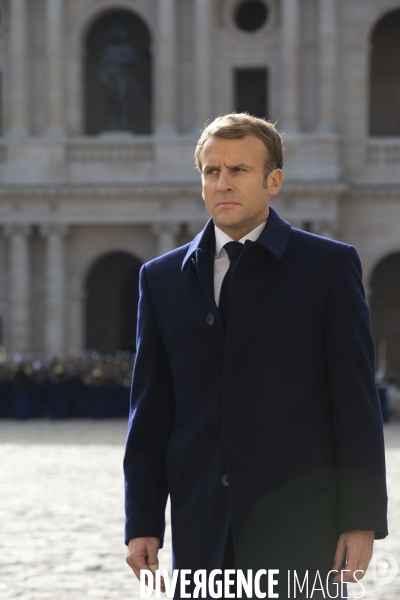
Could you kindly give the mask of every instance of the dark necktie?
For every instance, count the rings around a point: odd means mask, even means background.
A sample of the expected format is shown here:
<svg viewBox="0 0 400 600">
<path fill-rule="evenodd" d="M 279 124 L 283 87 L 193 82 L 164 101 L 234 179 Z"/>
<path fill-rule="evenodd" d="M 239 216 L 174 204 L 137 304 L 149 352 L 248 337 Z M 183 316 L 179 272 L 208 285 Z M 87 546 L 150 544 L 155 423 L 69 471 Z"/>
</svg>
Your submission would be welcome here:
<svg viewBox="0 0 400 600">
<path fill-rule="evenodd" d="M 243 243 L 233 241 L 226 244 L 224 246 L 230 260 L 230 264 L 222 283 L 218 307 L 226 331 L 227 325 L 229 309 L 232 273 L 234 269 L 237 260 L 243 248 Z"/>
</svg>

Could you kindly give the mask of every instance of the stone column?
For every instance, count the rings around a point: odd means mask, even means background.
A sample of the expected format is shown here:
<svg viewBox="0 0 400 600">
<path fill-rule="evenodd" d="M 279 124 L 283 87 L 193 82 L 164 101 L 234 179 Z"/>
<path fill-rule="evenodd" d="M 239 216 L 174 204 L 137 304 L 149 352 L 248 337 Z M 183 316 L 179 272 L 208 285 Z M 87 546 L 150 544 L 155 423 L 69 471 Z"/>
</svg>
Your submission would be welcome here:
<svg viewBox="0 0 400 600">
<path fill-rule="evenodd" d="M 40 233 L 46 238 L 45 267 L 45 302 L 46 306 L 45 331 L 45 348 L 47 355 L 53 356 L 62 352 L 65 350 L 65 295 L 66 291 L 65 287 L 65 258 L 64 239 L 67 233 L 67 227 L 62 225 L 50 224 L 41 227 Z"/>
<path fill-rule="evenodd" d="M 156 53 L 156 76 L 155 80 L 156 90 L 155 114 L 156 118 L 156 132 L 161 135 L 174 135 L 176 131 L 176 119 L 175 115 L 176 107 L 176 25 L 175 0 L 158 0 L 158 31 Z"/>
<path fill-rule="evenodd" d="M 337 7 L 336 0 L 320 0 L 319 5 L 319 92 L 319 119 L 318 130 L 322 132 L 335 132 L 335 121 L 336 91 L 337 51 L 336 43 L 337 37 L 336 15 Z"/>
<path fill-rule="evenodd" d="M 67 350 L 74 352 L 85 350 L 85 305 L 87 298 L 87 293 L 79 286 L 78 282 L 72 282 L 72 288 L 68 296 L 68 304 L 67 311 L 68 315 L 67 320 L 68 325 L 67 336 Z"/>
<path fill-rule="evenodd" d="M 47 75 L 47 124 L 46 135 L 53 137 L 60 137 L 64 135 L 63 74 L 63 0 L 46 0 L 46 49 L 47 55 L 46 59 Z"/>
<path fill-rule="evenodd" d="M 9 13 L 10 22 L 9 37 L 10 77 L 10 121 L 8 135 L 17 137 L 27 135 L 28 131 L 28 97 L 27 84 L 28 80 L 27 73 L 27 4 L 26 0 L 10 0 L 9 5 Z"/>
<path fill-rule="evenodd" d="M 180 226 L 176 224 L 152 224 L 152 230 L 153 234 L 157 236 L 157 256 L 160 256 L 175 249 L 176 247 L 176 237 L 180 230 Z"/>
<path fill-rule="evenodd" d="M 212 51 L 212 31 L 211 4 L 210 0 L 194 0 L 194 13 L 193 22 L 195 63 L 194 67 L 195 85 L 195 92 L 194 96 L 195 102 L 195 131 L 198 132 L 203 128 L 207 120 L 211 120 L 211 103 L 212 95 L 211 91 Z"/>
<path fill-rule="evenodd" d="M 5 226 L 4 230 L 9 240 L 9 300 L 10 352 L 27 353 L 30 349 L 29 323 L 30 313 L 30 279 L 29 256 L 29 235 L 31 231 L 31 226 L 24 224 L 10 224 Z"/>
<path fill-rule="evenodd" d="M 299 64 L 300 42 L 299 36 L 300 26 L 300 17 L 299 0 L 282 0 L 281 5 L 281 51 L 282 71 L 281 90 L 282 96 L 280 120 L 278 124 L 280 131 L 287 133 L 295 133 L 299 131 Z"/>
</svg>

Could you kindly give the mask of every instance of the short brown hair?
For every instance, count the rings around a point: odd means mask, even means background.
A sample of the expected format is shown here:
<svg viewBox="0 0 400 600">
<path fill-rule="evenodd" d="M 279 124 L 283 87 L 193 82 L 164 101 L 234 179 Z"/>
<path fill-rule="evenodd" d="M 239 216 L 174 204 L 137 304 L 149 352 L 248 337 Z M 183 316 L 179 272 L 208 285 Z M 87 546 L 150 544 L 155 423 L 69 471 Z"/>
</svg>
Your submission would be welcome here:
<svg viewBox="0 0 400 600">
<path fill-rule="evenodd" d="M 231 113 L 217 118 L 205 127 L 197 144 L 195 155 L 195 160 L 197 168 L 202 172 L 201 154 L 204 145 L 211 136 L 228 139 L 240 139 L 250 135 L 254 135 L 262 141 L 267 149 L 267 154 L 265 162 L 265 179 L 271 171 L 277 168 L 281 169 L 283 165 L 283 147 L 282 138 L 274 125 L 264 119 L 253 116 L 247 113 Z"/>
</svg>

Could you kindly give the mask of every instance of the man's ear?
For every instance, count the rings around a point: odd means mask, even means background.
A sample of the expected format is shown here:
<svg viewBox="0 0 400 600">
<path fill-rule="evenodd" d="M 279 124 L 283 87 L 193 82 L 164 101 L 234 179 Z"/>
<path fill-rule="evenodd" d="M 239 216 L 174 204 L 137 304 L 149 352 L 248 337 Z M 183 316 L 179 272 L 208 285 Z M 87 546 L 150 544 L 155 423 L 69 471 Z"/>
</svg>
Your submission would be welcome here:
<svg viewBox="0 0 400 600">
<path fill-rule="evenodd" d="M 283 173 L 282 169 L 274 169 L 267 177 L 267 186 L 269 196 L 274 196 L 278 194 L 281 188 L 283 179 Z"/>
</svg>

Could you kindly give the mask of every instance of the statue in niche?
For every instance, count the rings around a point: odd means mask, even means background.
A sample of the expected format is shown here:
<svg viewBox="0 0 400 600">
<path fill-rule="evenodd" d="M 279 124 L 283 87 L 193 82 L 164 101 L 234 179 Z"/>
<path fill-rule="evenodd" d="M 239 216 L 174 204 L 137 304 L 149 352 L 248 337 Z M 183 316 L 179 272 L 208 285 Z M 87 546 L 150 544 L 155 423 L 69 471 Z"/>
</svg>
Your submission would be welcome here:
<svg viewBox="0 0 400 600">
<path fill-rule="evenodd" d="M 107 110 L 110 120 L 109 131 L 130 131 L 129 118 L 130 109 L 134 100 L 133 95 L 133 84 L 134 68 L 136 60 L 135 49 L 128 41 L 129 35 L 124 25 L 119 21 L 112 21 L 108 26 L 105 33 L 105 44 L 100 59 L 100 78 L 104 91 L 104 97 Z"/>
</svg>

